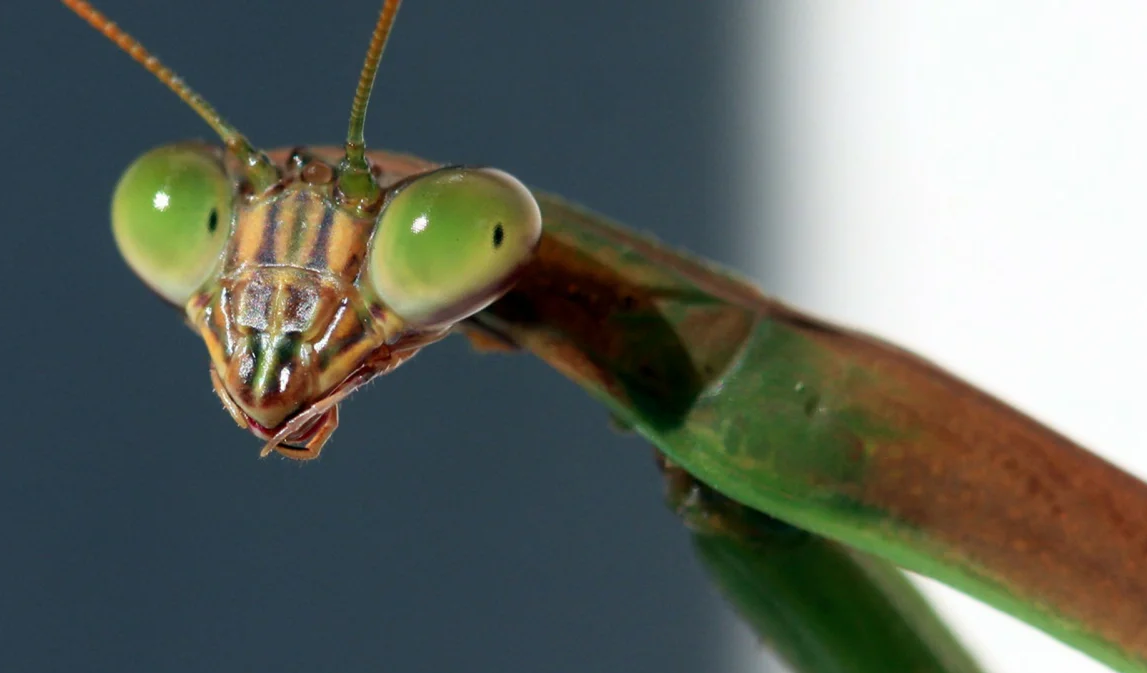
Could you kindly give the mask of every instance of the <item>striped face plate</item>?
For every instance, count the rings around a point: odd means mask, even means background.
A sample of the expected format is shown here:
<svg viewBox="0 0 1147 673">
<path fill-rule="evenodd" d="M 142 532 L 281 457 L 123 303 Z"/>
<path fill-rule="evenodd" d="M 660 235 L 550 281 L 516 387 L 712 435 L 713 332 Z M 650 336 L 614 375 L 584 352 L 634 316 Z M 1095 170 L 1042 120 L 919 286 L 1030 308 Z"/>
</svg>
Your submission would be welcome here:
<svg viewBox="0 0 1147 673">
<path fill-rule="evenodd" d="M 284 177 L 280 185 L 265 196 L 246 202 L 238 198 L 232 223 L 232 232 L 217 279 L 187 304 L 188 318 L 209 347 L 215 389 L 237 422 L 271 443 L 267 446 L 295 458 L 314 458 L 337 424 L 337 401 L 366 381 L 397 366 L 424 345 L 442 337 L 443 331 L 429 333 L 412 329 L 380 303 L 361 293 L 359 280 L 377 217 L 365 218 L 339 206 L 333 195 L 335 168 L 322 160 L 295 153 L 280 167 Z"/>
</svg>

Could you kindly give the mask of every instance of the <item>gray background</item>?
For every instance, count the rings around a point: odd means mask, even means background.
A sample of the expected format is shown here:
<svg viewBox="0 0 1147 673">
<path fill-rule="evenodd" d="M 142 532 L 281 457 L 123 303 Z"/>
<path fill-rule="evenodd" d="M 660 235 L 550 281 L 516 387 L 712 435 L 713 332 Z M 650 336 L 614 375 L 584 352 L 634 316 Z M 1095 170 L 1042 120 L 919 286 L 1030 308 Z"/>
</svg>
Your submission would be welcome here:
<svg viewBox="0 0 1147 673">
<path fill-rule="evenodd" d="M 118 172 L 154 144 L 211 135 L 208 127 L 138 66 L 58 4 L 38 0 L 0 9 L 5 188 L 1 416 L 5 441 L 0 473 L 0 644 L 6 671 L 694 671 L 730 669 L 719 654 L 729 616 L 707 585 L 677 521 L 665 510 L 647 445 L 609 431 L 604 412 L 561 376 L 525 356 L 476 356 L 461 337 L 436 346 L 343 405 L 343 424 L 317 464 L 257 459 L 259 442 L 234 426 L 211 391 L 204 346 L 132 276 L 114 249 L 106 214 Z M 488 163 L 672 242 L 725 261 L 736 261 L 726 191 L 730 149 L 737 137 L 725 44 L 742 4 L 668 0 L 614 1 L 412 0 L 403 7 L 382 67 L 367 126 L 367 143 L 439 160 Z M 261 147 L 339 143 L 376 6 L 375 2 L 102 0 L 100 7 L 164 59 Z"/>
</svg>

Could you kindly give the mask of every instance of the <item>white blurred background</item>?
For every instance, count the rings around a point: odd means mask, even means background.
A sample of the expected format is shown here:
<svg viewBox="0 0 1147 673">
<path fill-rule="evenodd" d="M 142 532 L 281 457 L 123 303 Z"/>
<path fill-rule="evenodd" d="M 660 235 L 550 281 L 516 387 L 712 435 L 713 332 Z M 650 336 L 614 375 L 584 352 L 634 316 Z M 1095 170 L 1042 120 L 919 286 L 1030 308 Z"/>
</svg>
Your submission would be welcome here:
<svg viewBox="0 0 1147 673">
<path fill-rule="evenodd" d="M 1144 309 L 1147 189 L 1147 3 L 1136 1 L 1064 2 L 964 0 L 957 2 L 825 1 L 758 3 L 737 35 L 740 59 L 738 113 L 749 138 L 740 220 L 749 228 L 766 216 L 784 225 L 746 247 L 762 252 L 757 273 L 794 304 L 909 346 L 1023 409 L 1138 475 L 1147 474 L 1147 434 L 1139 421 L 1147 376 L 1147 313 Z M 922 581 L 989 670 L 1087 673 L 1108 669 L 1024 625 L 951 590 Z M 745 639 L 746 669 L 770 666 Z M 761 190 L 759 175 L 772 175 L 772 189 Z"/>
</svg>

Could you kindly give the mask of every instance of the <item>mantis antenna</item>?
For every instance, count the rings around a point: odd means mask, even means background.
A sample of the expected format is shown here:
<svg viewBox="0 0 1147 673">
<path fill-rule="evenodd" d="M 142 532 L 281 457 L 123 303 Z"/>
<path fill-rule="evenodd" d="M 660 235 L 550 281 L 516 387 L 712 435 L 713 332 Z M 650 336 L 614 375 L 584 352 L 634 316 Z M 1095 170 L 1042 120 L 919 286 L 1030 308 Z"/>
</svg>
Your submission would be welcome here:
<svg viewBox="0 0 1147 673">
<path fill-rule="evenodd" d="M 225 120 L 203 97 L 192 89 L 175 73 L 149 52 L 134 38 L 84 0 L 62 0 L 63 4 L 110 40 L 150 72 L 198 114 L 221 138 L 230 152 L 238 157 L 248 176 L 258 191 L 264 189 L 274 182 L 277 171 L 263 153 L 255 149 L 239 131 Z"/>
<path fill-rule="evenodd" d="M 367 107 L 383 51 L 402 0 L 384 0 L 366 55 L 352 104 L 340 181 L 340 188 L 344 195 L 363 204 L 371 202 L 378 190 L 371 177 L 365 155 L 364 126 Z"/>
<path fill-rule="evenodd" d="M 365 115 L 382 54 L 397 13 L 402 0 L 385 0 L 373 33 L 353 100 L 346 142 L 346 158 L 353 167 L 366 169 L 364 133 Z"/>
</svg>

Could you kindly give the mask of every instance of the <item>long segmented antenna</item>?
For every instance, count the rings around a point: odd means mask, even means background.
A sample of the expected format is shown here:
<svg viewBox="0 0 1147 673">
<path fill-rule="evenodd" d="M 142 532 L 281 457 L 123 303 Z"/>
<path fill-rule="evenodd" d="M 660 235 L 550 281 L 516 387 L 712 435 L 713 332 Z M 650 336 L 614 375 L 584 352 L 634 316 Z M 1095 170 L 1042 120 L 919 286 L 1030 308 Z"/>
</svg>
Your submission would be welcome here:
<svg viewBox="0 0 1147 673">
<path fill-rule="evenodd" d="M 161 62 L 137 41 L 85 0 L 62 0 L 63 4 L 105 36 L 145 68 L 177 95 L 203 119 L 221 137 L 228 149 L 239 158 L 256 188 L 264 188 L 274 181 L 275 169 L 264 155 L 252 147 L 248 140 L 234 127 L 227 122 L 203 97 L 192 89 L 175 73 Z"/>
<path fill-rule="evenodd" d="M 402 0 L 384 0 L 368 49 L 352 105 L 346 145 L 346 157 L 348 165 L 355 170 L 366 170 L 364 133 L 365 115 L 381 57 L 400 4 Z"/>
</svg>

